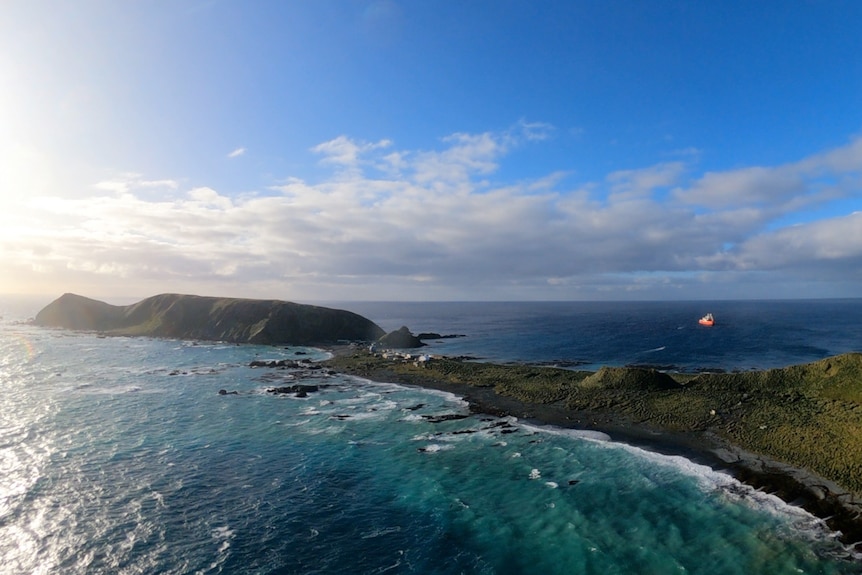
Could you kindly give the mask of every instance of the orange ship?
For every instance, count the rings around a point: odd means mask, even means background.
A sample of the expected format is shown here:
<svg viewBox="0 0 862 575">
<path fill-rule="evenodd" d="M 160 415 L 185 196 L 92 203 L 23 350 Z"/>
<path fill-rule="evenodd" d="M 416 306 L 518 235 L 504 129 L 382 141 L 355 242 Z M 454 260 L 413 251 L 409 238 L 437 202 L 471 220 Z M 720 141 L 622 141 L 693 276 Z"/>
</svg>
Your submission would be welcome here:
<svg viewBox="0 0 862 575">
<path fill-rule="evenodd" d="M 715 322 L 713 315 L 711 313 L 707 313 L 706 315 L 699 320 L 699 324 L 707 326 L 713 326 Z"/>
</svg>

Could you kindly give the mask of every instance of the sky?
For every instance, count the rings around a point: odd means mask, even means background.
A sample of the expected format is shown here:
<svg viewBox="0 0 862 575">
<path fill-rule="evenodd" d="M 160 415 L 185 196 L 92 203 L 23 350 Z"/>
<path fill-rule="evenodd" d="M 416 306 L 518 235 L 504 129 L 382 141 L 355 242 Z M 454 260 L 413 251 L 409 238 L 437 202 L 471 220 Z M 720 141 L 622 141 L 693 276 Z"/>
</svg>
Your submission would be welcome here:
<svg viewBox="0 0 862 575">
<path fill-rule="evenodd" d="M 110 301 L 133 300 L 166 292 L 313 302 L 375 300 L 693 300 L 860 297 L 862 279 L 862 3 L 855 0 L 670 1 L 656 0 L 269 0 L 3 0 L 0 12 L 0 293 L 58 296 L 67 291 Z"/>
</svg>

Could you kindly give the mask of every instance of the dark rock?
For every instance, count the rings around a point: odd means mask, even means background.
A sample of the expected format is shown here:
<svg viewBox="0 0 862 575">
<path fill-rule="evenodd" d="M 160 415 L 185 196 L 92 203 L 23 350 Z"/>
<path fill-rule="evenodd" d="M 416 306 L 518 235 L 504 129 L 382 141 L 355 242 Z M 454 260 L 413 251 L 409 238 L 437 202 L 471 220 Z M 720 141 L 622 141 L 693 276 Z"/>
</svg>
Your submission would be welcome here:
<svg viewBox="0 0 862 575">
<path fill-rule="evenodd" d="M 648 370 L 664 372 L 677 372 L 681 371 L 677 365 L 673 364 L 661 364 L 639 363 L 631 363 L 626 365 L 627 368 Z"/>
<path fill-rule="evenodd" d="M 470 415 L 460 414 L 443 414 L 441 415 L 423 415 L 422 417 L 426 420 L 431 423 L 438 423 L 446 421 L 465 419 Z"/>
<path fill-rule="evenodd" d="M 224 389 L 220 389 L 218 392 L 218 395 L 238 395 L 238 391 L 233 391 L 229 392 Z"/>
<path fill-rule="evenodd" d="M 489 428 L 513 428 L 514 426 L 510 423 L 507 421 L 496 421 L 489 426 Z"/>
<path fill-rule="evenodd" d="M 421 340 L 438 339 L 442 339 L 443 337 L 441 334 L 433 332 L 424 332 L 417 335 L 416 337 Z"/>
<path fill-rule="evenodd" d="M 251 367 L 286 368 L 296 369 L 302 367 L 307 367 L 301 365 L 295 361 L 282 359 L 283 360 L 254 360 L 248 364 Z"/>
<path fill-rule="evenodd" d="M 296 384 L 294 385 L 271 388 L 267 389 L 267 393 L 280 394 L 296 394 L 297 397 L 307 397 L 308 393 L 319 391 L 319 386 L 315 385 L 304 385 Z"/>
<path fill-rule="evenodd" d="M 577 367 L 588 364 L 588 362 L 580 360 L 549 360 L 551 361 L 531 362 L 529 365 L 544 367 L 570 368 Z"/>
<path fill-rule="evenodd" d="M 208 297 L 174 294 L 163 294 L 145 299 L 133 305 L 117 306 L 73 294 L 67 293 L 41 310 L 33 321 L 35 325 L 102 332 L 108 335 L 143 336 L 238 343 L 309 345 L 332 343 L 342 340 L 361 341 L 372 341 L 385 334 L 381 328 L 366 318 L 348 311 L 282 301 Z"/>
<path fill-rule="evenodd" d="M 425 345 L 420 339 L 412 334 L 406 326 L 402 327 L 385 335 L 377 340 L 377 344 L 380 346 L 402 349 L 409 349 L 421 347 Z"/>
</svg>

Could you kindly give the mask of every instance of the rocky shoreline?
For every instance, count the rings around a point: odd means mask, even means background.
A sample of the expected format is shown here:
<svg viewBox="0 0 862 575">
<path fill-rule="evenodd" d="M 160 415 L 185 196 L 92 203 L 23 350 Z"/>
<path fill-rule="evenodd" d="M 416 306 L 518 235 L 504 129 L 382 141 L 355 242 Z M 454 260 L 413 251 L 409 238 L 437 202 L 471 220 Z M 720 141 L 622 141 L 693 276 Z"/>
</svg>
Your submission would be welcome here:
<svg viewBox="0 0 862 575">
<path fill-rule="evenodd" d="M 342 346 L 328 350 L 334 355 L 326 364 L 330 369 L 376 381 L 398 383 L 451 392 L 465 399 L 474 412 L 516 417 L 527 422 L 567 428 L 598 431 L 607 434 L 611 439 L 668 455 L 678 455 L 726 473 L 755 488 L 772 494 L 791 504 L 801 507 L 822 520 L 854 554 L 862 552 L 862 501 L 851 491 L 806 469 L 742 447 L 722 436 L 721 429 L 710 427 L 694 429 L 675 429 L 668 425 L 632 418 L 630 410 L 616 409 L 613 404 L 596 409 L 574 408 L 565 401 L 526 401 L 509 393 L 503 384 L 489 384 L 480 374 L 472 381 L 468 374 L 478 366 L 491 367 L 495 370 L 515 370 L 515 377 L 525 377 L 522 368 L 446 360 L 433 367 L 432 360 L 426 365 L 394 356 L 386 358 L 359 348 Z"/>
<path fill-rule="evenodd" d="M 463 396 L 473 411 L 503 416 L 511 415 L 527 422 L 573 429 L 599 431 L 609 436 L 612 440 L 629 444 L 667 455 L 680 455 L 690 460 L 730 474 L 744 483 L 777 496 L 787 502 L 803 508 L 827 522 L 831 529 L 842 532 L 842 540 L 849 544 L 859 543 L 862 551 L 862 508 L 854 495 L 835 483 L 803 469 L 796 468 L 766 456 L 744 450 L 709 432 L 676 432 L 638 424 L 616 414 L 607 412 L 573 411 L 558 407 L 529 404 L 496 394 L 490 388 L 467 390 Z M 449 386 L 445 383 L 434 388 L 446 390 Z"/>
</svg>

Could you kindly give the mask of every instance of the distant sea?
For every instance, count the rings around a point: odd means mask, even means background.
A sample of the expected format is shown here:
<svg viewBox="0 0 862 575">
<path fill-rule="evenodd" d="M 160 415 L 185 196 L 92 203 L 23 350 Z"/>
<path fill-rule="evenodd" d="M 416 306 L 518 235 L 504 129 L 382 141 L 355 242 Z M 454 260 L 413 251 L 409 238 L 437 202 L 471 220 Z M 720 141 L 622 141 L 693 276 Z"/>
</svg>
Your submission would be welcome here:
<svg viewBox="0 0 862 575">
<path fill-rule="evenodd" d="M 307 370 L 249 368 L 253 359 L 323 359 L 326 352 L 309 348 L 245 346 L 139 338 L 110 338 L 18 324 L 36 311 L 11 301 L 0 303 L 0 574 L 374 574 L 667 573 L 736 574 L 861 573 L 862 567 L 819 520 L 799 509 L 686 459 L 660 455 L 608 440 L 600 434 L 536 427 L 513 419 L 469 414 L 465 402 L 453 395 Z M 465 335 L 433 343 L 428 351 L 503 361 L 570 362 L 583 366 L 649 364 L 685 370 L 764 368 L 803 362 L 861 348 L 862 300 L 847 301 L 587 304 L 575 303 L 337 304 L 372 318 L 383 327 Z M 321 386 L 305 398 L 270 395 L 268 388 L 300 382 Z M 708 311 L 716 315 L 716 327 L 700 328 L 696 319 Z"/>
<path fill-rule="evenodd" d="M 862 299 L 827 300 L 687 302 L 559 302 L 351 303 L 333 303 L 371 318 L 387 331 L 406 325 L 415 333 L 428 332 L 467 337 L 430 341 L 430 351 L 449 355 L 462 355 L 499 362 L 558 363 L 590 370 L 603 366 L 647 365 L 674 371 L 722 370 L 731 371 L 783 367 L 852 351 L 862 351 Z M 713 327 L 700 326 L 696 320 L 710 312 L 717 320 Z"/>
</svg>

